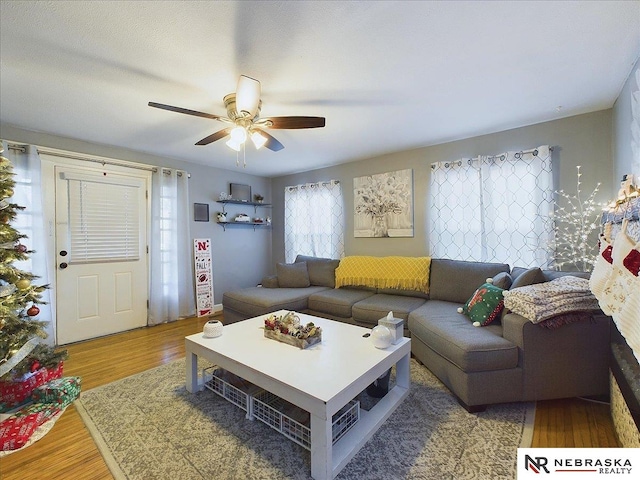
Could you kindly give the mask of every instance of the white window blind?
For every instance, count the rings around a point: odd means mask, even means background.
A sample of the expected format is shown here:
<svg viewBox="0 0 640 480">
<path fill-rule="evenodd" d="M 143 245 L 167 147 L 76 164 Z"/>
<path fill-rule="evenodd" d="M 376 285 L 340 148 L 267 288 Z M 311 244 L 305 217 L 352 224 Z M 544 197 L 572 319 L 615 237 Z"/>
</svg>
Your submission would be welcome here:
<svg viewBox="0 0 640 480">
<path fill-rule="evenodd" d="M 139 260 L 139 235 L 140 223 L 137 198 L 139 193 L 138 186 L 72 179 L 68 179 L 68 186 L 70 263 L 84 263 L 106 261 L 116 261 Z"/>
</svg>

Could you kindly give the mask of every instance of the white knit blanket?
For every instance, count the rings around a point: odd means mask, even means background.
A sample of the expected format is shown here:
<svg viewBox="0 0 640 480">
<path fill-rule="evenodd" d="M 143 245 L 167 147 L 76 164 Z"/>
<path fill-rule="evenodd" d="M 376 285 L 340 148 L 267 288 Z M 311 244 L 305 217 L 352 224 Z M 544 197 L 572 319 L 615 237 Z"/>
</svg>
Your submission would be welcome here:
<svg viewBox="0 0 640 480">
<path fill-rule="evenodd" d="M 599 310 L 598 301 L 591 292 L 589 286 L 589 280 L 571 276 L 563 276 L 548 282 L 520 287 L 503 292 L 505 308 L 526 318 L 535 324 L 564 313 L 578 311 Z"/>
</svg>

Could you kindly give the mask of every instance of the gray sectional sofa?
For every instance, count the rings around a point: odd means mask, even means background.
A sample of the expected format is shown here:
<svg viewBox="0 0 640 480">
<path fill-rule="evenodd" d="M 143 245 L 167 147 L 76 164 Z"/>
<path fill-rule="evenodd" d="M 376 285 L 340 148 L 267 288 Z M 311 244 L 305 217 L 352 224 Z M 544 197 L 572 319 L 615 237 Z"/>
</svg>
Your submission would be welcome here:
<svg viewBox="0 0 640 480">
<path fill-rule="evenodd" d="M 580 396 L 608 395 L 609 335 L 610 319 L 599 312 L 583 313 L 581 318 L 552 329 L 536 324 L 514 313 L 504 313 L 501 317 L 485 327 L 474 327 L 468 317 L 457 312 L 487 278 L 501 275 L 513 282 L 513 287 L 544 282 L 569 273 L 517 268 L 511 269 L 505 264 L 432 259 L 430 269 L 429 294 L 412 290 L 380 289 L 353 286 L 335 288 L 335 269 L 340 261 L 298 256 L 294 265 L 278 265 L 278 275 L 263 279 L 262 286 L 227 292 L 223 296 L 224 323 L 231 323 L 281 309 L 293 310 L 371 328 L 390 311 L 405 321 L 405 334 L 412 337 L 412 354 L 444 383 L 456 396 L 461 404 L 470 411 L 481 411 L 489 404 L 517 401 L 529 401 Z"/>
</svg>

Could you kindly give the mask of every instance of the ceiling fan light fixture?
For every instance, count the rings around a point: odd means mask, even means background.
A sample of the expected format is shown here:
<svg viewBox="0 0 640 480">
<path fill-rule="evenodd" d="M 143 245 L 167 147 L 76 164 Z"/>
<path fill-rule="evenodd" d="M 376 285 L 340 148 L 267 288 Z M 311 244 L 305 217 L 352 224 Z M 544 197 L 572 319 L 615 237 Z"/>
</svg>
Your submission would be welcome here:
<svg viewBox="0 0 640 480">
<path fill-rule="evenodd" d="M 257 150 L 264 146 L 268 139 L 263 135 L 259 132 L 255 131 L 251 134 L 251 139 L 254 145 Z"/>
<path fill-rule="evenodd" d="M 247 116 L 252 119 L 257 113 L 259 105 L 261 92 L 260 82 L 252 78 L 242 75 L 241 74 L 235 94 L 236 96 L 236 109 L 240 116 Z"/>
<path fill-rule="evenodd" d="M 228 140 L 226 143 L 227 147 L 228 146 L 232 149 L 238 152 L 241 150 L 242 143 L 239 143 L 235 141 L 232 139 Z"/>
<path fill-rule="evenodd" d="M 236 127 L 232 129 L 230 133 L 231 141 L 239 145 L 243 144 L 246 141 L 247 137 L 247 133 L 245 128 L 241 126 L 236 126 Z"/>
</svg>

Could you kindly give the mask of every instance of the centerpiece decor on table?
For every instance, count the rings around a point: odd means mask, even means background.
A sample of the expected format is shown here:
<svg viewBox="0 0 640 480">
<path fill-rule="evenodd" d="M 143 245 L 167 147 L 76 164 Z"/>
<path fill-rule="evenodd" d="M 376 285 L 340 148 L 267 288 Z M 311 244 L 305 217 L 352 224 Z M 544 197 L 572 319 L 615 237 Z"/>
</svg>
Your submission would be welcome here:
<svg viewBox="0 0 640 480">
<path fill-rule="evenodd" d="M 322 331 L 320 327 L 314 325 L 312 321 L 303 326 L 300 322 L 300 317 L 294 312 L 288 312 L 283 315 L 272 314 L 264 320 L 264 336 L 302 349 L 321 342 L 321 337 Z"/>
</svg>

